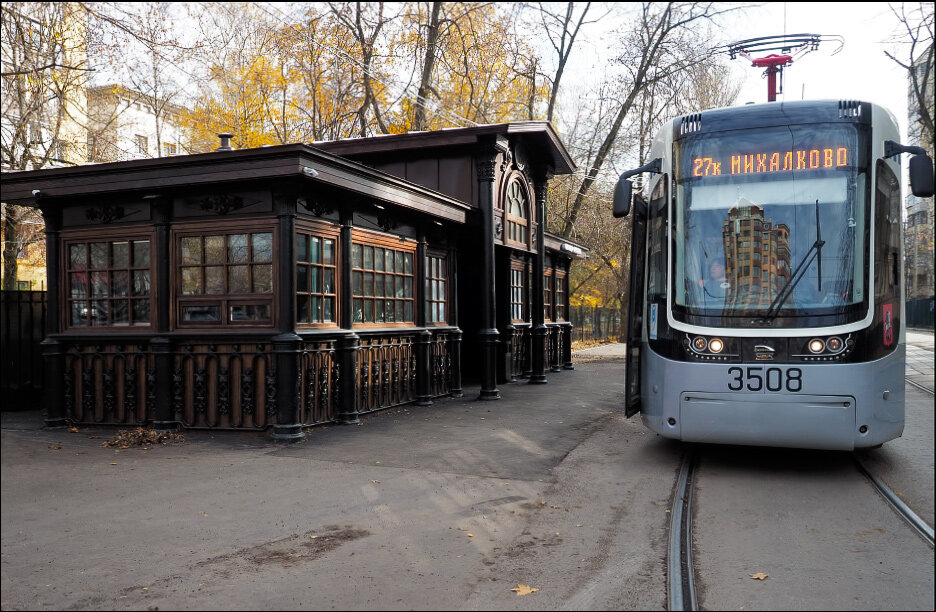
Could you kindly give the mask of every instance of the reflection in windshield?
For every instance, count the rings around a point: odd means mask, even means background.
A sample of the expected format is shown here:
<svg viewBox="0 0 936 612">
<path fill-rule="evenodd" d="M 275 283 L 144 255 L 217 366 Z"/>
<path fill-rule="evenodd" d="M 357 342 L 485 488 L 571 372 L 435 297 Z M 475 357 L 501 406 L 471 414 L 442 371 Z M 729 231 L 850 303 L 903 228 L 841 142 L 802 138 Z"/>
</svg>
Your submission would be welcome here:
<svg viewBox="0 0 936 612">
<path fill-rule="evenodd" d="M 835 313 L 864 300 L 863 244 L 865 222 L 864 199 L 864 175 L 855 165 L 822 167 L 801 172 L 734 173 L 728 165 L 729 173 L 709 176 L 691 176 L 692 160 L 704 154 L 743 151 L 746 147 L 807 148 L 821 142 L 844 143 L 850 151 L 856 150 L 855 134 L 832 128 L 826 131 L 813 126 L 809 130 L 785 129 L 768 134 L 705 137 L 684 146 L 682 160 L 683 178 L 677 177 L 677 195 L 674 212 L 674 305 L 696 314 L 714 316 L 760 316 L 776 303 L 780 317 Z M 802 279 L 790 285 L 792 273 L 802 264 Z M 820 227 L 824 247 L 813 257 Z M 781 301 L 774 302 L 785 287 L 793 292 Z"/>
</svg>

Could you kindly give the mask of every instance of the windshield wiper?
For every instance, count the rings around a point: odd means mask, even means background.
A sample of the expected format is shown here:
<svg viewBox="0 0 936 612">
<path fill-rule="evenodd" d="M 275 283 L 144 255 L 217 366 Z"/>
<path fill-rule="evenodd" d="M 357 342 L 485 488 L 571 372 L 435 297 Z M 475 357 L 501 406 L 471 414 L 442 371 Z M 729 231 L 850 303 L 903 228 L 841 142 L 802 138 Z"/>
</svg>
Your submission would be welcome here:
<svg viewBox="0 0 936 612">
<path fill-rule="evenodd" d="M 821 252 L 825 242 L 821 238 L 819 210 L 819 200 L 816 199 L 816 226 L 817 238 L 791 276 L 776 297 L 767 311 L 762 315 L 761 319 L 768 322 L 774 320 L 783 304 L 789 297 L 799 282 L 804 277 L 809 264 L 818 256 L 817 273 L 818 289 L 820 293 L 822 279 L 821 270 Z"/>
</svg>

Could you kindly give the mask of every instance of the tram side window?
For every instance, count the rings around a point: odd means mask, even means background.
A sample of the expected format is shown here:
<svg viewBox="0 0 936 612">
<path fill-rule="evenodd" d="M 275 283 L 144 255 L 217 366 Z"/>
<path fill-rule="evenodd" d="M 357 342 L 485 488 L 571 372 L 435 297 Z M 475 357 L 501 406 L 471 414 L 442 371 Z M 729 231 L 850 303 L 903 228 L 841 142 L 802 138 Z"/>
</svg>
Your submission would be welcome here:
<svg viewBox="0 0 936 612">
<path fill-rule="evenodd" d="M 900 209 L 900 191 L 898 179 L 884 161 L 879 161 L 877 167 L 875 209 L 875 240 L 879 246 L 875 251 L 875 293 L 880 296 L 893 294 L 899 284 L 900 272 L 900 239 L 899 234 L 901 218 Z"/>
<path fill-rule="evenodd" d="M 649 257 L 648 262 L 649 274 L 647 290 L 649 300 L 664 298 L 666 294 L 666 282 L 667 206 L 666 191 L 667 179 L 666 175 L 661 175 L 654 188 L 648 207 L 649 226 L 648 231 L 648 245 Z"/>
</svg>

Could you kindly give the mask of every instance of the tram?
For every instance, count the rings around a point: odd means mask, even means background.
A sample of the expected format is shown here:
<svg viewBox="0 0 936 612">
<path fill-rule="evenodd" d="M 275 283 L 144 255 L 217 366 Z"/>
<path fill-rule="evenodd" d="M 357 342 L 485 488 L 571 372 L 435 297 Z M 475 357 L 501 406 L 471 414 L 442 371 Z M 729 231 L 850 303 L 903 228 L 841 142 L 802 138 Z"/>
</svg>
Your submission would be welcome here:
<svg viewBox="0 0 936 612">
<path fill-rule="evenodd" d="M 645 425 L 662 436 L 691 442 L 846 450 L 878 446 L 903 434 L 905 406 L 905 353 L 901 205 L 902 154 L 909 153 L 910 182 L 914 195 L 926 197 L 933 194 L 933 164 L 922 148 L 899 145 L 898 124 L 887 109 L 867 101 L 828 101 L 778 102 L 704 111 L 670 120 L 654 138 L 649 163 L 621 175 L 614 195 L 614 216 L 633 215 L 628 313 L 625 410 L 628 417 L 639 412 Z M 630 178 L 642 174 L 643 192 L 635 194 Z"/>
</svg>

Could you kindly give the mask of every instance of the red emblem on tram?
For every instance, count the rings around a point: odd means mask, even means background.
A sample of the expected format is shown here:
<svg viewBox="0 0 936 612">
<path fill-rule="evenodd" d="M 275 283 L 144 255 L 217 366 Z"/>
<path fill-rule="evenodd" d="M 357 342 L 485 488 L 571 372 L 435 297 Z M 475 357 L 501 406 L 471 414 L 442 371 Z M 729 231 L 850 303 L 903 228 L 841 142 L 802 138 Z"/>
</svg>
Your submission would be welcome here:
<svg viewBox="0 0 936 612">
<path fill-rule="evenodd" d="M 889 346 L 893 344 L 893 321 L 892 304 L 885 304 L 882 306 L 883 328 L 883 342 L 885 346 Z"/>
</svg>

